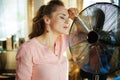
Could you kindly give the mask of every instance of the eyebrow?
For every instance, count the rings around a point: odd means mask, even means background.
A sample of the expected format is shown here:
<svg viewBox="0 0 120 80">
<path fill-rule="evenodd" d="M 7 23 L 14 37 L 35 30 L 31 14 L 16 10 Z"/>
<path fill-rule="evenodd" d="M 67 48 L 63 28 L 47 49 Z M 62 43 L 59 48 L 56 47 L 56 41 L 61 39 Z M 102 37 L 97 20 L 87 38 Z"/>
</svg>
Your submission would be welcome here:
<svg viewBox="0 0 120 80">
<path fill-rule="evenodd" d="M 59 13 L 58 15 L 60 15 L 67 16 L 67 15 L 63 13 Z M 68 17 L 69 19 L 69 16 Z"/>
</svg>

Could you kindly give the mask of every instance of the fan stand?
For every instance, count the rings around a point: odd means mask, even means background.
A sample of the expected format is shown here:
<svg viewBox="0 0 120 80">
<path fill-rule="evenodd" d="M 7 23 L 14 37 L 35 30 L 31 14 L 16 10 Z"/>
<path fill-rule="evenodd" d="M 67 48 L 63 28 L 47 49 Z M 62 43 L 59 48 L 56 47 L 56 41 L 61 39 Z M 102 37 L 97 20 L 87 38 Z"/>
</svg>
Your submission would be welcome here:
<svg viewBox="0 0 120 80">
<path fill-rule="evenodd" d="M 100 79 L 100 75 L 99 74 L 95 74 L 92 80 L 101 80 L 103 79 Z"/>
<path fill-rule="evenodd" d="M 87 38 L 88 42 L 88 43 L 93 44 L 97 42 L 99 38 L 98 34 L 96 34 L 98 33 L 94 31 L 90 31 L 88 34 L 88 40 Z M 94 79 L 91 80 L 100 80 L 100 75 L 99 74 L 95 74 L 93 76 Z M 96 70 L 96 73 L 99 71 L 97 70 Z"/>
<path fill-rule="evenodd" d="M 99 80 L 99 75 L 95 75 L 95 80 Z"/>
<path fill-rule="evenodd" d="M 98 34 L 94 31 L 90 31 L 92 32 L 89 32 L 88 37 L 88 42 L 91 44 L 97 42 L 98 38 Z M 93 76 L 94 80 L 99 80 L 99 76 L 100 75 L 97 74 L 93 75 L 94 77 Z M 97 71 L 96 70 L 96 72 L 97 72 Z"/>
</svg>

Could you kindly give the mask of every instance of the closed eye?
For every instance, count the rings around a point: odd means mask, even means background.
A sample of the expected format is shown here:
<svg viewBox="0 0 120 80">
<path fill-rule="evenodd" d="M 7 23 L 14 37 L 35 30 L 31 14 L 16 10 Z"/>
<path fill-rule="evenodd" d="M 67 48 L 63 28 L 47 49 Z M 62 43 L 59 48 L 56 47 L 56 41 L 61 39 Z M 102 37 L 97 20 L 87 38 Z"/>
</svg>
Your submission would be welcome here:
<svg viewBox="0 0 120 80">
<path fill-rule="evenodd" d="M 60 16 L 61 19 L 66 19 L 64 17 Z"/>
</svg>

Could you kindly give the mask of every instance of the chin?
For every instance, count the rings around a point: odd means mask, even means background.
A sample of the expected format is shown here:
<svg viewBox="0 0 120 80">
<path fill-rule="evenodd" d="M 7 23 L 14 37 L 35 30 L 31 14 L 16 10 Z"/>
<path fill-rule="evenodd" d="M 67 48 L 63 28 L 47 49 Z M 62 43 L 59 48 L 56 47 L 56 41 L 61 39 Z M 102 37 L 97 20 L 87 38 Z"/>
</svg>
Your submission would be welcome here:
<svg viewBox="0 0 120 80">
<path fill-rule="evenodd" d="M 59 32 L 59 34 L 68 35 L 69 33 L 69 32 L 65 30 L 61 32 Z"/>
<path fill-rule="evenodd" d="M 70 33 L 68 32 L 64 33 L 66 32 L 62 33 L 65 35 L 68 35 Z"/>
</svg>

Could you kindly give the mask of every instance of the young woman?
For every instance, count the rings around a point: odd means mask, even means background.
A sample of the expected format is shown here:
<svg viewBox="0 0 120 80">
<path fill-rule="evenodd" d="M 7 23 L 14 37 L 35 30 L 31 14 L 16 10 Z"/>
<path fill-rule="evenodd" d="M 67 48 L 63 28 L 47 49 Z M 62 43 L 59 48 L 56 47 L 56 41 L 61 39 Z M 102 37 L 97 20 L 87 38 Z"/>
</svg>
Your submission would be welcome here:
<svg viewBox="0 0 120 80">
<path fill-rule="evenodd" d="M 30 40 L 26 42 L 20 47 L 16 56 L 17 63 L 16 74 L 16 80 L 68 80 L 68 64 L 67 57 L 65 53 L 68 41 L 67 40 L 66 34 L 68 33 L 69 28 L 68 24 L 69 20 L 69 15 L 68 11 L 64 6 L 64 5 L 61 1 L 57 0 L 52 0 L 46 5 L 41 6 L 33 20 L 33 29 L 29 36 Z M 72 11 L 74 12 L 74 9 L 70 9 L 69 12 Z M 73 15 L 72 13 L 70 17 L 74 18 L 73 17 L 74 13 Z"/>
</svg>

